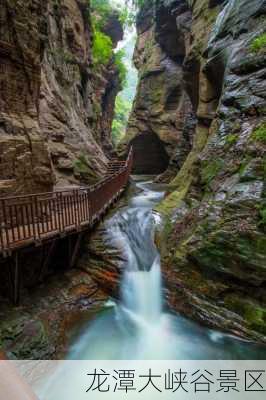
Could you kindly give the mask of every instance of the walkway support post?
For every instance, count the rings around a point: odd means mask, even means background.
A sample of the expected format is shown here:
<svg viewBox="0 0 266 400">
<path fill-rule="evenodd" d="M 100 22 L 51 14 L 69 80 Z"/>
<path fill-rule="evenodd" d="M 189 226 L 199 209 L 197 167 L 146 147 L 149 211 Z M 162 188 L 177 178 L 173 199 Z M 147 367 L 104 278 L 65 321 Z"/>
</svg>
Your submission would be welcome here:
<svg viewBox="0 0 266 400">
<path fill-rule="evenodd" d="M 84 232 L 90 230 L 96 222 L 102 219 L 113 202 L 118 199 L 125 188 L 131 171 L 133 159 L 132 147 L 126 160 L 110 160 L 106 176 L 97 183 L 89 187 L 34 194 L 15 196 L 0 198 L 0 257 L 7 257 L 9 265 L 9 272 L 11 297 L 15 305 L 19 302 L 21 282 L 21 272 L 19 262 L 19 251 L 23 249 L 41 245 L 43 250 L 50 241 L 48 252 L 42 260 L 39 281 L 43 278 L 50 262 L 58 240 L 63 237 L 68 236 L 69 254 L 69 267 L 74 267 Z M 76 240 L 71 243 L 76 234 Z"/>
</svg>

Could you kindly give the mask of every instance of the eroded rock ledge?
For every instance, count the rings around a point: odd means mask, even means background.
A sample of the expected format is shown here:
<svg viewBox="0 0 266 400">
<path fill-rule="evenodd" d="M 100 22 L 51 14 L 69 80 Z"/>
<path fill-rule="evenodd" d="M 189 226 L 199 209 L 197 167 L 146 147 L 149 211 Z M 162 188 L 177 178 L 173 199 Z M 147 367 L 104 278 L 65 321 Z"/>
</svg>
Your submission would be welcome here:
<svg viewBox="0 0 266 400">
<path fill-rule="evenodd" d="M 191 151 L 174 179 L 170 182 L 168 195 L 158 208 L 165 218 L 164 228 L 158 235 L 158 244 L 161 250 L 164 275 L 168 290 L 168 299 L 171 307 L 212 326 L 235 332 L 242 336 L 266 341 L 266 265 L 265 196 L 265 153 L 266 147 L 265 88 L 265 49 L 253 50 L 254 40 L 260 37 L 265 30 L 265 1 L 234 0 L 221 2 L 197 1 L 189 2 L 192 15 L 189 41 L 186 46 L 186 53 L 182 67 L 185 87 L 190 97 L 197 119 Z"/>
</svg>

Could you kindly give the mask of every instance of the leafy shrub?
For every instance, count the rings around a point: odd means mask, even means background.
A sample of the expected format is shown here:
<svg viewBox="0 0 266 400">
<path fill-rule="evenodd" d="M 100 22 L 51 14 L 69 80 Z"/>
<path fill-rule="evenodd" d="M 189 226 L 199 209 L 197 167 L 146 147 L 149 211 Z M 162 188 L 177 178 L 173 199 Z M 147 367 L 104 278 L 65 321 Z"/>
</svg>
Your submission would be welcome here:
<svg viewBox="0 0 266 400">
<path fill-rule="evenodd" d="M 112 127 L 112 139 L 114 143 L 115 144 L 116 144 L 121 140 L 125 133 L 128 118 L 131 108 L 131 103 L 128 101 L 123 99 L 121 95 L 118 95 L 116 100 L 115 109 L 115 114 Z"/>
<path fill-rule="evenodd" d="M 209 185 L 214 178 L 218 175 L 224 164 L 223 160 L 221 159 L 216 159 L 212 161 L 203 161 L 201 173 L 202 182 L 207 186 Z"/>
<path fill-rule="evenodd" d="M 112 55 L 113 50 L 112 47 L 112 42 L 111 38 L 99 30 L 95 29 L 94 32 L 93 46 L 92 49 L 93 58 L 95 65 L 103 64 L 107 64 L 110 59 Z"/>
<path fill-rule="evenodd" d="M 92 11 L 96 14 L 93 17 L 93 21 L 94 27 L 98 29 L 98 30 L 102 29 L 107 20 L 109 15 L 113 13 L 113 9 L 109 1 L 110 0 L 91 0 L 90 3 Z"/>
<path fill-rule="evenodd" d="M 85 154 L 81 153 L 78 157 L 74 162 L 74 170 L 75 174 L 84 174 L 88 173 L 89 169 L 87 160 Z"/>
<path fill-rule="evenodd" d="M 256 53 L 265 52 L 266 50 L 266 33 L 263 33 L 252 41 L 250 48 L 252 52 Z"/>
<path fill-rule="evenodd" d="M 127 69 L 125 64 L 123 60 L 125 53 L 123 49 L 122 49 L 115 53 L 115 65 L 117 66 L 119 73 L 120 83 L 121 81 L 122 86 L 124 86 L 126 82 L 127 73 Z"/>
<path fill-rule="evenodd" d="M 258 208 L 259 215 L 259 219 L 258 226 L 262 228 L 262 229 L 266 229 L 266 202 L 264 202 L 256 208 Z"/>
</svg>

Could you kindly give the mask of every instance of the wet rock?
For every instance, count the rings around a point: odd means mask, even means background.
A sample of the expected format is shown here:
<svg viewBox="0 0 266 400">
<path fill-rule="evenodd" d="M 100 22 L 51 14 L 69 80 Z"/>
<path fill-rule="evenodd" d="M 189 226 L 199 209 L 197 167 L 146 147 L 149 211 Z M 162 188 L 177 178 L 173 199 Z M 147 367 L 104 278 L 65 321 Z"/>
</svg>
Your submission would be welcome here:
<svg viewBox="0 0 266 400">
<path fill-rule="evenodd" d="M 16 308 L 12 307 L 7 301 L 1 298 L 0 313 L 0 346 L 7 354 L 10 358 L 25 359 L 62 359 L 66 354 L 72 339 L 78 332 L 85 322 L 88 322 L 103 306 L 108 296 L 90 278 L 89 274 L 79 270 L 73 270 L 64 274 L 62 273 L 51 277 L 42 284 L 33 288 L 24 291 L 22 298 L 22 304 Z"/>
</svg>

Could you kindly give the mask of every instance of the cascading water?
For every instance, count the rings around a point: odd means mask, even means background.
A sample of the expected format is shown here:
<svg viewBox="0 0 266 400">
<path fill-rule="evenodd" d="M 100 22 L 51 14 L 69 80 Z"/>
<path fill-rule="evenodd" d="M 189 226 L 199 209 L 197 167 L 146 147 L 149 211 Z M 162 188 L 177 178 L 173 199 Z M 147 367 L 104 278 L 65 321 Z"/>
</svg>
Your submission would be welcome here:
<svg viewBox="0 0 266 400">
<path fill-rule="evenodd" d="M 111 241 L 113 245 L 123 249 L 125 261 L 121 267 L 124 271 L 121 283 L 121 301 L 109 301 L 104 310 L 98 314 L 94 321 L 89 323 L 84 329 L 83 333 L 75 341 L 69 352 L 69 360 L 92 360 L 92 364 L 87 361 L 85 367 L 81 361 L 62 364 L 37 390 L 41 400 L 63 400 L 84 399 L 89 395 L 85 390 L 87 383 L 87 368 L 92 371 L 96 362 L 104 374 L 104 368 L 112 370 L 117 366 L 117 360 L 122 360 L 122 368 L 140 368 L 145 363 L 145 359 L 154 361 L 158 367 L 165 362 L 160 360 L 183 360 L 212 359 L 216 360 L 235 359 L 259 360 L 265 358 L 265 351 L 259 346 L 242 341 L 232 336 L 223 334 L 200 326 L 180 316 L 167 313 L 163 303 L 161 275 L 159 254 L 154 244 L 153 235 L 157 217 L 152 211 L 153 206 L 162 198 L 163 192 L 150 182 L 140 183 L 136 182 L 138 193 L 132 197 L 127 207 L 118 210 L 114 216 L 106 222 L 107 235 L 106 240 Z M 154 392 L 141 397 L 147 399 L 154 399 L 161 398 L 162 393 Z M 124 394 L 112 393 L 108 394 L 108 399 L 123 398 Z M 102 399 L 102 393 L 93 391 L 91 399 Z M 183 399 L 182 393 L 174 398 Z M 137 361 L 132 362 L 126 360 L 142 360 L 137 364 Z M 120 361 L 117 370 L 121 367 Z M 199 368 L 196 363 L 195 369 Z M 133 393 L 131 398 L 135 398 Z"/>
<path fill-rule="evenodd" d="M 162 198 L 164 193 L 158 186 L 149 181 L 143 182 L 136 181 L 137 193 L 130 200 L 128 206 L 118 210 L 114 216 L 106 222 L 107 235 L 106 240 L 111 241 L 112 245 L 123 249 L 125 261 L 121 267 L 124 272 L 122 277 L 120 301 L 109 302 L 105 310 L 92 322 L 85 328 L 83 333 L 75 342 L 71 348 L 69 355 L 69 359 L 217 359 L 237 359 L 246 358 L 261 359 L 266 355 L 255 345 L 244 342 L 232 336 L 213 331 L 198 325 L 178 315 L 173 315 L 164 311 L 161 276 L 160 259 L 158 252 L 154 244 L 154 229 L 159 217 L 151 210 Z"/>
</svg>

